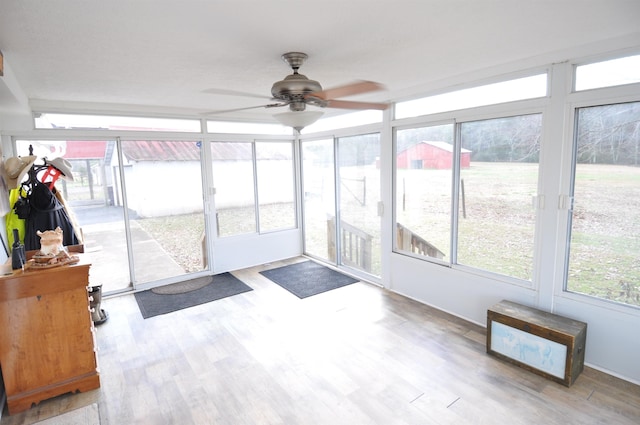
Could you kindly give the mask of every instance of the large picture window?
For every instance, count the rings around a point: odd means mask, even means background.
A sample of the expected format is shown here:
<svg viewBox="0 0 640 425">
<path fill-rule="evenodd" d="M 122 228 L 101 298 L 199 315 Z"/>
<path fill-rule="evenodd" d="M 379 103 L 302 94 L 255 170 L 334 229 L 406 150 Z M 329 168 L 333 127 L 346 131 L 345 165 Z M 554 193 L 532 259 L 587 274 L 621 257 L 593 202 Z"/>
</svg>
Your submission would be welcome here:
<svg viewBox="0 0 640 425">
<path fill-rule="evenodd" d="M 578 108 L 576 115 L 576 129 L 574 145 L 573 207 L 570 213 L 570 245 L 568 258 L 566 290 L 576 292 L 613 301 L 640 306 L 640 218 L 640 102 Z"/>
<path fill-rule="evenodd" d="M 460 123 L 457 127 L 460 141 L 459 146 L 454 143 L 454 124 L 398 130 L 396 134 L 395 212 L 396 222 L 396 250 L 430 258 L 435 261 L 466 266 L 527 281 L 532 281 L 535 222 L 536 214 L 531 198 L 537 193 L 542 114 L 526 115 Z M 452 198 L 452 193 L 458 193 L 457 199 Z M 458 212 L 453 214 L 455 204 Z"/>
</svg>

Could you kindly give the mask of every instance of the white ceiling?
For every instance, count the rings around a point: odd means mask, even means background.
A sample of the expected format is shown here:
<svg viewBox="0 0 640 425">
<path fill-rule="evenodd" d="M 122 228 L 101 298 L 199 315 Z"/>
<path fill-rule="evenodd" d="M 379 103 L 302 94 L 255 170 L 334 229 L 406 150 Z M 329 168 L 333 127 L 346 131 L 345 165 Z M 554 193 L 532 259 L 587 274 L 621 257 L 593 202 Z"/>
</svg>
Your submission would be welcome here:
<svg viewBox="0 0 640 425">
<path fill-rule="evenodd" d="M 303 51 L 310 57 L 299 71 L 329 88 L 364 79 L 384 83 L 388 90 L 348 100 L 386 101 L 396 100 L 500 70 L 500 73 L 567 59 L 565 54 L 585 46 L 617 38 L 635 39 L 640 47 L 640 0 L 401 0 L 173 0 L 1 0 L 0 5 L 0 46 L 6 65 L 4 86 L 0 81 L 0 106 L 24 106 L 16 92 L 16 87 L 34 108 L 56 105 L 65 108 L 107 112 L 122 111 L 164 114 L 199 114 L 207 111 L 255 106 L 269 103 L 271 85 L 291 72 L 280 56 L 287 51 Z M 221 115 L 225 119 L 251 119 L 270 120 L 273 113 L 285 111 L 263 108 Z M 254 96 L 224 95 L 225 90 L 249 94 Z M 342 110 L 326 110 L 332 113 L 349 112 Z"/>
</svg>

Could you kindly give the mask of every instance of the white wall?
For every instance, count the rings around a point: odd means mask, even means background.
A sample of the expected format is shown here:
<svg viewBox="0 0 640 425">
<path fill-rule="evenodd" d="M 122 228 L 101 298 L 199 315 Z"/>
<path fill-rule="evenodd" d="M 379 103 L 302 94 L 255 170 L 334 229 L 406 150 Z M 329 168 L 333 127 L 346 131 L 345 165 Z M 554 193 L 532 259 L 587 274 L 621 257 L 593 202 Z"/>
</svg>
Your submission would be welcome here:
<svg viewBox="0 0 640 425">
<path fill-rule="evenodd" d="M 388 288 L 394 291 L 442 310 L 469 320 L 485 327 L 487 309 L 501 300 L 506 299 L 528 305 L 533 305 L 536 301 L 536 292 L 532 289 L 492 279 L 413 258 L 405 255 L 393 253 L 391 257 L 391 276 Z"/>
</svg>

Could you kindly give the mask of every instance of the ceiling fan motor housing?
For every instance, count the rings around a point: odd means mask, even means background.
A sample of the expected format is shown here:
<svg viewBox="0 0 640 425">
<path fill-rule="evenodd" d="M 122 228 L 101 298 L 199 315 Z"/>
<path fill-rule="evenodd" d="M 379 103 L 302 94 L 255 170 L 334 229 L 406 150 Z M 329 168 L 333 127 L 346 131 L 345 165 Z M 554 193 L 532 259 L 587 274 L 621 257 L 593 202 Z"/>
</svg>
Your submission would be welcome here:
<svg viewBox="0 0 640 425">
<path fill-rule="evenodd" d="M 278 99 L 290 101 L 303 100 L 305 95 L 315 92 L 323 91 L 321 85 L 316 81 L 308 79 L 306 76 L 298 73 L 294 73 L 273 84 L 271 91 L 273 97 Z"/>
</svg>

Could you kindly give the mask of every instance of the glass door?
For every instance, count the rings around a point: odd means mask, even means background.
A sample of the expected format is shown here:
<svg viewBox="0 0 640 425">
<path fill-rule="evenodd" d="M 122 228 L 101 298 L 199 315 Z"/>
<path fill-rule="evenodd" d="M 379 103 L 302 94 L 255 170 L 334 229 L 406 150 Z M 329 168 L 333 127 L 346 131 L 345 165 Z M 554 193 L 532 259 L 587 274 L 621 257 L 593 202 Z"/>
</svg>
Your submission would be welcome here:
<svg viewBox="0 0 640 425">
<path fill-rule="evenodd" d="M 312 141 L 302 141 L 301 146 L 304 236 L 304 252 L 311 256 L 334 263 L 336 262 L 335 222 L 336 218 L 335 199 L 335 170 L 334 139 L 323 139 Z"/>
<path fill-rule="evenodd" d="M 116 140 L 86 140 L 52 141 L 18 140 L 16 146 L 18 155 L 27 155 L 30 147 L 37 158 L 36 164 L 44 164 L 44 159 L 51 160 L 60 157 L 67 161 L 70 168 L 71 176 L 59 176 L 54 184 L 58 199 L 65 204 L 65 209 L 77 232 L 77 236 L 84 252 L 89 256 L 92 264 L 90 279 L 93 286 L 102 285 L 103 293 L 125 291 L 131 289 L 124 210 L 121 200 L 113 196 L 120 192 L 116 187 L 118 183 L 115 177 L 120 166 Z M 43 180 L 43 173 L 38 177 Z"/>
<path fill-rule="evenodd" d="M 338 187 L 339 201 L 338 243 L 340 253 L 339 264 L 379 277 L 381 272 L 380 259 L 381 248 L 380 241 L 381 221 L 378 212 L 378 207 L 380 200 L 380 171 L 378 162 L 380 154 L 380 137 L 379 133 L 338 138 L 338 175 L 339 183 Z"/>
<path fill-rule="evenodd" d="M 124 186 L 123 194 L 116 194 L 116 199 L 126 199 L 132 253 L 134 282 L 140 284 L 163 280 L 184 280 L 182 276 L 208 269 L 202 185 L 201 141 L 158 141 L 138 140 L 134 141 L 122 141 L 123 170 Z"/>
<path fill-rule="evenodd" d="M 380 153 L 380 134 L 371 134 L 301 142 L 304 236 L 304 252 L 308 255 L 342 266 L 350 268 L 356 273 L 362 273 L 378 277 L 381 273 L 380 256 L 381 223 L 378 213 L 378 207 L 380 200 L 380 171 L 378 162 Z"/>
<path fill-rule="evenodd" d="M 22 140 L 16 143 L 18 155 L 27 155 L 30 145 L 40 164 L 60 156 L 68 162 L 73 179 L 57 178 L 55 188 L 78 231 L 80 242 L 91 261 L 91 285 L 101 284 L 105 294 L 127 291 L 138 285 L 164 280 L 168 283 L 185 279 L 186 275 L 208 270 L 204 218 L 200 148 L 200 141 L 121 141 L 113 140 L 91 141 L 44 141 Z"/>
</svg>

